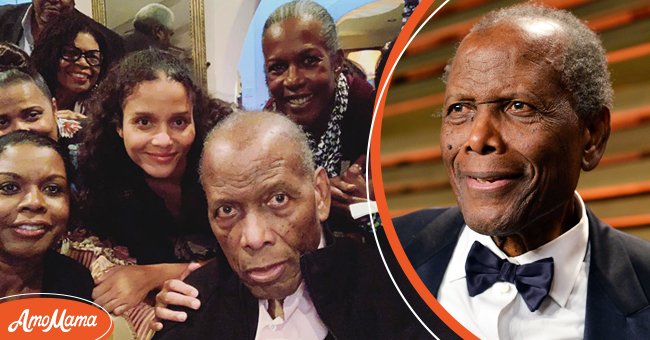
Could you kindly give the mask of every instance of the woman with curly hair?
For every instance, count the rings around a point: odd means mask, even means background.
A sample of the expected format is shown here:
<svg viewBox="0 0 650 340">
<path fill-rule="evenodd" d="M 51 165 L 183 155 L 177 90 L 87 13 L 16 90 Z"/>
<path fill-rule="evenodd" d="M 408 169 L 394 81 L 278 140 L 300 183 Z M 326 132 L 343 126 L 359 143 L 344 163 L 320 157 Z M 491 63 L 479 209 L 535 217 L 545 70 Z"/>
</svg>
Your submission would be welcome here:
<svg viewBox="0 0 650 340">
<path fill-rule="evenodd" d="M 231 111 L 221 102 L 210 100 L 194 82 L 186 65 L 167 52 L 151 49 L 130 54 L 112 69 L 97 90 L 89 107 L 89 124 L 85 131 L 79 161 L 84 221 L 85 226 L 102 237 L 110 239 L 116 244 L 127 247 L 131 256 L 136 258 L 138 265 L 113 267 L 96 280 L 98 284 L 93 293 L 96 302 L 118 315 L 143 300 L 150 291 L 159 287 L 167 279 L 179 276 L 187 266 L 187 262 L 214 257 L 216 244 L 207 219 L 205 197 L 198 181 L 197 166 L 204 136 L 209 128 L 222 116 Z"/>
<path fill-rule="evenodd" d="M 45 80 L 51 92 L 56 99 L 59 110 L 57 114 L 61 117 L 79 120 L 85 118 L 86 108 L 86 102 L 93 90 L 105 76 L 110 66 L 123 56 L 123 45 L 121 41 L 113 41 L 102 32 L 106 29 L 90 18 L 76 11 L 70 11 L 59 15 L 56 19 L 47 25 L 36 42 L 32 56 L 35 67 Z"/>
</svg>

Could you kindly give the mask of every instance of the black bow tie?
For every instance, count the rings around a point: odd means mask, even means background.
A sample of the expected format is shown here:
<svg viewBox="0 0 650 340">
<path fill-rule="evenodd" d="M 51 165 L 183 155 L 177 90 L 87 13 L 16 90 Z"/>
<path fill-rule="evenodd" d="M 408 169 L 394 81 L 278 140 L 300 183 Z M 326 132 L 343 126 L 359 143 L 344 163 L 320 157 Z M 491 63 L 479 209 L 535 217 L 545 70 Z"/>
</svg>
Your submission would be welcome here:
<svg viewBox="0 0 650 340">
<path fill-rule="evenodd" d="M 475 241 L 470 250 L 466 262 L 465 267 L 468 291 L 472 297 L 481 293 L 490 287 L 496 282 L 509 282 L 514 284 L 526 303 L 531 312 L 537 310 L 549 292 L 553 276 L 553 268 L 554 266 L 552 257 L 542 259 L 526 265 L 519 265 L 513 264 L 504 259 L 501 259 L 487 248 L 477 241 Z"/>
</svg>

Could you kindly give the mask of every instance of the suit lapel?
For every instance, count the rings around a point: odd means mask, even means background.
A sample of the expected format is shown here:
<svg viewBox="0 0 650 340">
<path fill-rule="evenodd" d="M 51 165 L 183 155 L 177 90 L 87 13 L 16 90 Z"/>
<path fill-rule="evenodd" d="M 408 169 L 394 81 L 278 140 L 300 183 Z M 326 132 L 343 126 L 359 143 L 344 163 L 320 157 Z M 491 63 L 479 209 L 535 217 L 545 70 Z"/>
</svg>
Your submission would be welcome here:
<svg viewBox="0 0 650 340">
<path fill-rule="evenodd" d="M 646 319 L 650 313 L 648 309 L 648 301 L 638 277 L 630 260 L 626 246 L 616 230 L 600 221 L 588 209 L 590 248 L 591 254 L 588 285 L 585 324 L 585 339 L 619 338 L 628 336 L 641 335 L 634 332 L 635 327 L 629 327 L 635 320 L 631 315 L 645 308 Z"/>
<path fill-rule="evenodd" d="M 23 33 L 22 24 L 22 19 L 26 12 L 30 4 L 22 4 L 24 5 L 19 5 L 10 10 L 12 13 L 8 13 L 4 16 L 7 21 L 1 27 L 1 32 L 2 40 L 7 41 L 14 43 L 18 46 L 19 40 Z M 12 20 L 9 20 L 6 18 L 10 18 Z"/>
<path fill-rule="evenodd" d="M 413 239 L 410 243 L 404 245 L 405 252 L 411 261 L 413 266 L 422 280 L 433 295 L 437 297 L 438 290 L 461 231 L 465 221 L 456 206 L 445 211 L 426 225 Z"/>
</svg>

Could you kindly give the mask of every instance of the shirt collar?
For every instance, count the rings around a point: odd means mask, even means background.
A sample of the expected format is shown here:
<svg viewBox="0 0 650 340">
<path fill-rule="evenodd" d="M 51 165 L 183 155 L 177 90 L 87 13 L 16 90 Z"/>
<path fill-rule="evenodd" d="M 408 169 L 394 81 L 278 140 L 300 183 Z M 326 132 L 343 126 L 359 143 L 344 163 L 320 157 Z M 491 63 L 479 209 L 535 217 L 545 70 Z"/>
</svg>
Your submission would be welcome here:
<svg viewBox="0 0 650 340">
<path fill-rule="evenodd" d="M 579 194 L 575 191 L 575 199 L 579 206 L 580 219 L 576 225 L 555 239 L 535 249 L 515 257 L 509 257 L 499 249 L 490 237 L 476 232 L 465 225 L 461 233 L 457 246 L 458 253 L 463 256 L 453 256 L 449 264 L 445 280 L 449 282 L 465 278 L 465 263 L 467 255 L 474 241 L 481 243 L 502 259 L 507 259 L 514 264 L 527 264 L 548 257 L 552 257 L 555 263 L 553 280 L 549 294 L 554 301 L 563 307 L 566 303 L 577 279 L 580 269 L 585 258 L 588 246 L 588 237 L 589 231 L 585 205 Z"/>
<path fill-rule="evenodd" d="M 31 19 L 34 12 L 33 7 L 34 6 L 30 4 L 21 21 L 21 23 L 23 30 L 23 38 L 25 38 L 27 42 L 30 46 L 29 47 L 30 51 L 34 43 L 34 39 L 32 34 Z"/>
<path fill-rule="evenodd" d="M 296 291 L 284 299 L 282 306 L 284 313 L 284 320 L 281 318 L 271 319 L 270 315 L 268 312 L 268 299 L 258 299 L 259 304 L 260 320 L 263 325 L 260 326 L 275 324 L 280 324 L 289 319 L 296 309 L 300 308 L 305 314 L 309 308 L 313 308 L 313 304 L 311 303 L 311 299 L 305 287 L 304 281 L 302 281 Z M 324 232 L 321 230 L 321 234 L 318 249 L 324 248 L 326 244 Z"/>
<path fill-rule="evenodd" d="M 303 309 L 311 307 L 311 300 L 304 286 L 304 280 L 294 293 L 286 297 L 283 301 L 282 306 L 284 313 L 284 319 L 279 317 L 272 320 L 268 311 L 268 299 L 259 299 L 260 316 L 261 314 L 260 322 L 264 324 L 260 325 L 262 326 L 274 324 L 281 324 L 289 320 L 294 312 L 298 309 Z"/>
</svg>

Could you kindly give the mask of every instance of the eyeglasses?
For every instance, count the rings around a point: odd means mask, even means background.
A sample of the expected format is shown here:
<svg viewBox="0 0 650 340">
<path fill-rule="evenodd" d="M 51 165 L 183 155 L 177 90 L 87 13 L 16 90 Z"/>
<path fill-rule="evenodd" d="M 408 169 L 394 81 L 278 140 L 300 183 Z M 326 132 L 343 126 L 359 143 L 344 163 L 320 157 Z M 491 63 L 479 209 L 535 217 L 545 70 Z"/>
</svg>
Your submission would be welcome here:
<svg viewBox="0 0 650 340">
<path fill-rule="evenodd" d="M 102 59 L 102 53 L 98 50 L 90 50 L 83 52 L 79 49 L 75 47 L 71 46 L 67 46 L 62 49 L 62 53 L 61 58 L 69 62 L 75 62 L 83 56 L 88 64 L 88 65 L 93 66 L 100 66 Z"/>
</svg>

